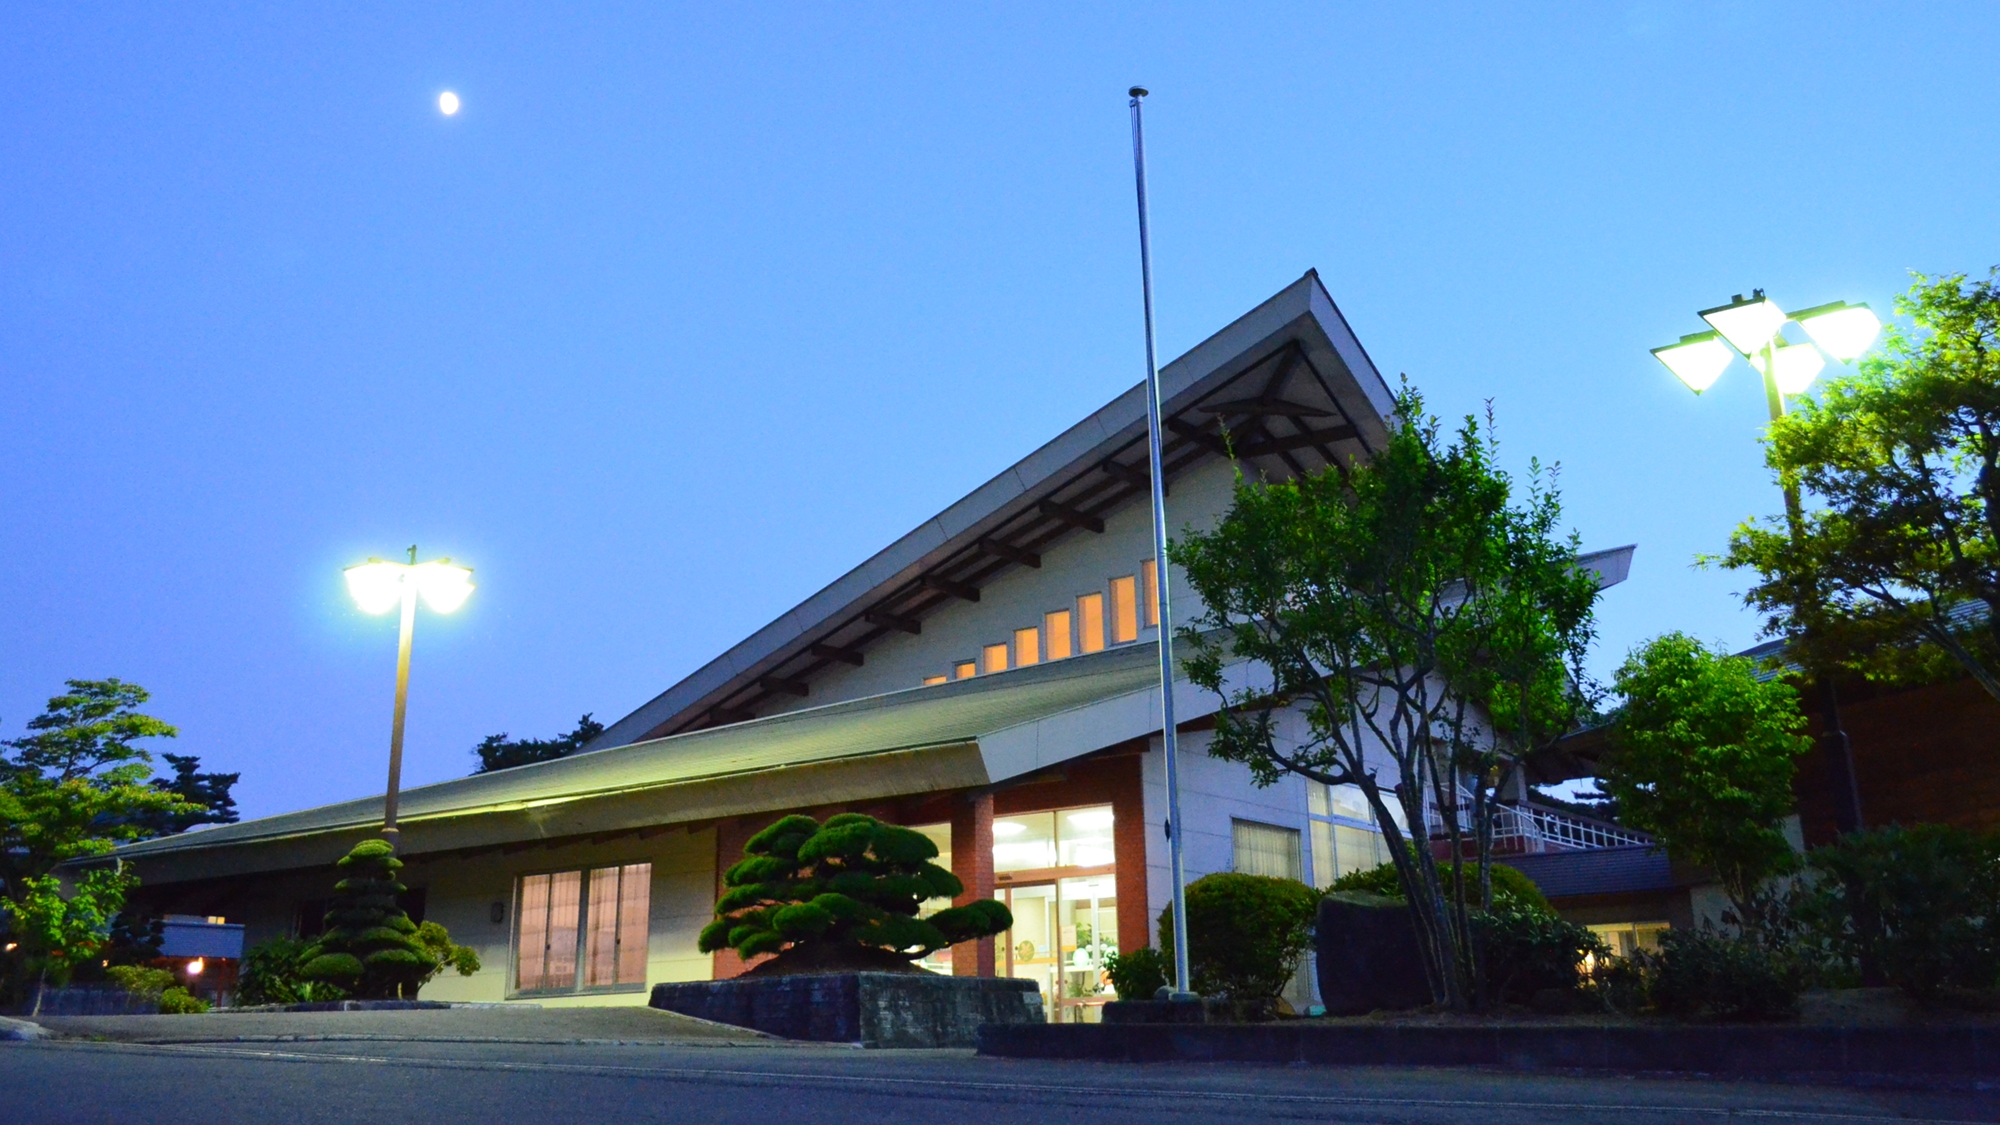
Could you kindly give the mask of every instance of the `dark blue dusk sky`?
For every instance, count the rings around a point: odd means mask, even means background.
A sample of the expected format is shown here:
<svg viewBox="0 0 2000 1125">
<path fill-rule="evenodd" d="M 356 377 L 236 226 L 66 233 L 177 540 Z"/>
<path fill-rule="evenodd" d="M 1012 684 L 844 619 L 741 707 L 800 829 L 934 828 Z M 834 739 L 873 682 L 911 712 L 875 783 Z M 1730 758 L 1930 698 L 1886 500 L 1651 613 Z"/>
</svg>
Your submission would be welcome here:
<svg viewBox="0 0 2000 1125">
<path fill-rule="evenodd" d="M 414 543 L 477 567 L 478 592 L 456 617 L 419 620 L 406 777 L 414 784 L 465 773 L 484 734 L 554 735 L 586 710 L 612 721 L 1142 377 L 1125 86 L 1149 84 L 1161 349 L 1172 357 L 1314 266 L 1385 373 L 1408 372 L 1442 413 L 1495 405 L 1509 461 L 1560 461 L 1572 521 L 1589 546 L 1640 543 L 1632 580 L 1604 600 L 1602 670 L 1643 637 L 1673 627 L 1741 646 L 1756 639 L 1733 576 L 1689 569 L 1738 519 L 1779 506 L 1760 464 L 1761 391 L 1741 364 L 1698 400 L 1646 354 L 1700 326 L 1694 311 L 1760 285 L 1791 308 L 1842 298 L 1886 307 L 1910 271 L 1982 271 L 2000 258 L 1994 4 L 1167 5 L 177 5 L 0 7 L 0 736 L 14 736 L 67 677 L 135 679 L 183 735 L 174 749 L 244 775 L 238 796 L 250 816 L 380 791 L 395 625 L 351 608 L 340 567 Z M 436 112 L 444 89 L 464 98 L 457 118 Z"/>
</svg>

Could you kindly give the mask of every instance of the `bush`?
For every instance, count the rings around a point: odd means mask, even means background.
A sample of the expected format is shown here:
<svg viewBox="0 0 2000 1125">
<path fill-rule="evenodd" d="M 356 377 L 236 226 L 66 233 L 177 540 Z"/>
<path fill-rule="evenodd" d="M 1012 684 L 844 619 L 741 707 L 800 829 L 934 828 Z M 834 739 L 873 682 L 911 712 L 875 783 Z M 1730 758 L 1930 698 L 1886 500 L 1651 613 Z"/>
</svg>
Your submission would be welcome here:
<svg viewBox="0 0 2000 1125">
<path fill-rule="evenodd" d="M 1710 930 L 1671 930 L 1662 935 L 1659 953 L 1638 952 L 1634 957 L 1646 975 L 1651 1002 L 1661 1013 L 1686 1018 L 1704 1017 L 1727 1020 L 1769 1020 L 1795 1014 L 1802 981 L 1797 968 L 1783 956 L 1749 940 L 1724 936 Z"/>
<path fill-rule="evenodd" d="M 338 882 L 326 918 L 328 928 L 305 953 L 300 975 L 307 980 L 329 983 L 364 999 L 414 998 L 421 983 L 437 973 L 439 961 L 417 938 L 418 928 L 397 903 L 398 896 L 407 889 L 394 874 L 404 865 L 395 857 L 393 846 L 382 840 L 366 840 L 356 845 L 336 866 L 347 876 Z"/>
<path fill-rule="evenodd" d="M 210 1011 L 210 1003 L 194 996 L 185 988 L 176 986 L 165 989 L 161 995 L 159 1011 L 163 1014 L 200 1014 Z"/>
<path fill-rule="evenodd" d="M 1244 1003 L 1275 999 L 1290 981 L 1304 952 L 1311 946 L 1319 892 L 1297 880 L 1233 873 L 1214 873 L 1188 884 L 1184 895 L 1190 917 L 1189 958 L 1193 991 L 1206 996 L 1225 995 Z M 1174 922 L 1171 905 L 1159 916 L 1160 948 L 1172 948 Z"/>
<path fill-rule="evenodd" d="M 1478 935 L 1488 994 L 1493 1001 L 1531 1003 L 1536 992 L 1546 989 L 1576 990 L 1583 981 L 1582 965 L 1587 955 L 1598 961 L 1609 957 L 1610 949 L 1588 929 L 1560 918 L 1552 912 L 1512 901 L 1501 903 L 1496 887 L 1496 909 L 1473 915 L 1473 926 Z"/>
<path fill-rule="evenodd" d="M 1154 1000 L 1160 988 L 1168 986 L 1168 966 L 1162 952 L 1148 945 L 1126 953 L 1112 952 L 1105 957 L 1105 967 L 1120 1001 Z"/>
<path fill-rule="evenodd" d="M 1859 969 L 1862 976 L 1883 979 L 1921 998 L 1932 999 L 1947 988 L 1987 989 L 2000 977 L 2000 840 L 1941 825 L 1918 825 L 1907 829 L 1893 826 L 1852 833 L 1809 854 L 1807 863 L 1818 878 L 1799 905 L 1796 914 L 1807 932 L 1819 938 L 1836 958 Z"/>
<path fill-rule="evenodd" d="M 805 815 L 787 816 L 750 838 L 743 859 L 724 873 L 725 892 L 716 905 L 716 918 L 699 934 L 698 947 L 703 953 L 731 947 L 746 958 L 776 953 L 775 961 L 752 970 L 771 974 L 832 968 L 896 968 L 943 947 L 1003 932 L 1013 925 L 1006 906 L 988 898 L 919 918 L 919 909 L 926 900 L 955 897 L 963 892 L 961 880 L 933 862 L 938 848 L 924 834 L 858 814 L 838 814 L 822 824 Z"/>
<path fill-rule="evenodd" d="M 321 1002 L 348 998 L 348 992 L 329 982 L 304 978 L 303 969 L 314 943 L 304 940 L 280 937 L 270 939 L 251 947 L 245 953 L 239 976 L 238 999 L 246 1005 Z"/>
<path fill-rule="evenodd" d="M 138 965 L 126 964 L 110 966 L 105 971 L 106 978 L 116 983 L 128 993 L 138 996 L 156 998 L 175 985 L 175 977 L 172 971 Z"/>
<path fill-rule="evenodd" d="M 1551 913 L 1552 908 L 1537 885 L 1517 869 L 1496 863 L 1489 868 L 1495 909 L 1508 905 L 1520 905 Z M 1362 891 L 1400 900 L 1405 897 L 1394 863 L 1384 863 L 1376 867 L 1342 876 L 1327 888 L 1328 893 L 1339 891 Z M 1438 872 L 1449 904 L 1454 899 L 1457 873 L 1462 869 L 1468 878 L 1477 880 L 1477 863 L 1440 863 Z M 1477 887 L 1469 887 L 1468 905 L 1476 909 L 1478 905 Z"/>
</svg>

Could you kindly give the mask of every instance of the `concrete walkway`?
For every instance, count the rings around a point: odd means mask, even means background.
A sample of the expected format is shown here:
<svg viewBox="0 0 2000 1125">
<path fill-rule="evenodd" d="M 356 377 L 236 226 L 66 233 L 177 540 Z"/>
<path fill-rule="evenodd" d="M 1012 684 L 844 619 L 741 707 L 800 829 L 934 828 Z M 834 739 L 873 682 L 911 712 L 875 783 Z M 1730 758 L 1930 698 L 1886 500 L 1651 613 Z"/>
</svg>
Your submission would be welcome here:
<svg viewBox="0 0 2000 1125">
<path fill-rule="evenodd" d="M 775 1045 L 785 1042 L 760 1033 L 636 1005 L 604 1008 L 483 1007 L 436 1010 L 338 1012 L 219 1012 L 195 1015 L 49 1016 L 34 1020 L 56 1038 L 135 1043 L 291 1042 L 341 1040 L 580 1044 L 673 1044 L 687 1046 Z"/>
</svg>

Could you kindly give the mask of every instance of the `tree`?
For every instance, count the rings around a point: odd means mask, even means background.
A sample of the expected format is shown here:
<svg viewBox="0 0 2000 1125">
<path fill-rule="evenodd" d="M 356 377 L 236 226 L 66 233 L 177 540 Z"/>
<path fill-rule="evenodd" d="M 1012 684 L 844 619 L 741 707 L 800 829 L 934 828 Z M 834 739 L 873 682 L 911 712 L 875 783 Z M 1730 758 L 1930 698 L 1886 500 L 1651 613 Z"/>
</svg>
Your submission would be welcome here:
<svg viewBox="0 0 2000 1125">
<path fill-rule="evenodd" d="M 775 953 L 775 960 L 752 971 L 776 974 L 805 971 L 909 968 L 911 961 L 943 947 L 996 934 L 1013 926 L 1007 907 L 988 898 L 918 917 L 925 902 L 963 894 L 962 882 L 934 862 L 937 846 L 921 833 L 851 812 L 830 817 L 823 825 L 804 814 L 787 816 L 752 837 L 745 845 L 745 858 L 724 873 L 725 892 L 716 905 L 716 918 L 701 932 L 697 947 L 704 953 L 731 947 L 746 958 Z"/>
<path fill-rule="evenodd" d="M 327 927 L 304 956 L 303 976 L 310 980 L 326 982 L 363 999 L 414 999 L 419 987 L 438 972 L 442 960 L 434 946 L 421 938 L 419 928 L 398 904 L 398 896 L 408 889 L 395 876 L 403 865 L 388 842 L 374 838 L 360 842 L 335 865 L 344 876 L 337 884 L 325 918 Z"/>
<path fill-rule="evenodd" d="M 1759 679 L 1754 662 L 1709 648 L 1681 633 L 1668 633 L 1637 648 L 1616 672 L 1613 687 L 1625 699 L 1609 723 L 1611 750 L 1600 785 L 1618 802 L 1628 824 L 1651 834 L 1671 856 L 1714 871 L 1740 922 L 1753 925 L 1759 917 L 1757 890 L 1771 876 L 1787 868 L 1794 855 L 1780 825 L 1794 806 L 1792 785 L 1797 759 L 1811 747 L 1794 688 L 1780 679 Z"/>
<path fill-rule="evenodd" d="M 1591 639 L 1596 578 L 1577 568 L 1575 539 L 1559 535 L 1560 500 L 1537 466 L 1521 500 L 1471 417 L 1448 444 L 1418 395 L 1405 386 L 1389 442 L 1366 462 L 1278 483 L 1238 481 L 1232 508 L 1213 532 L 1188 532 L 1170 551 L 1202 601 L 1202 613 L 1180 633 L 1189 679 L 1223 697 L 1210 755 L 1246 764 L 1261 785 L 1290 772 L 1321 783 L 1357 785 L 1375 811 L 1416 921 L 1433 996 L 1457 1009 L 1481 993 L 1471 914 L 1490 905 L 1491 842 L 1496 795 L 1512 782 L 1524 757 L 1571 730 L 1591 703 L 1581 665 Z M 1402 825 L 1423 826 L 1436 809 L 1452 855 L 1475 854 L 1480 877 L 1472 888 L 1455 881 L 1449 897 L 1429 846 L 1408 847 Z"/>
<path fill-rule="evenodd" d="M 174 771 L 173 778 L 154 778 L 150 783 L 154 788 L 180 796 L 189 808 L 175 813 L 158 813 L 140 818 L 152 835 L 173 835 L 199 825 L 236 823 L 239 818 L 231 791 L 241 773 L 201 773 L 199 757 L 162 752 L 161 756 Z"/>
<path fill-rule="evenodd" d="M 99 925 L 108 928 L 132 883 L 117 873 L 86 872 L 78 881 L 78 894 L 64 900 L 50 874 L 59 863 L 108 854 L 117 844 L 151 835 L 150 821 L 197 811 L 181 795 L 151 785 L 150 753 L 137 744 L 141 739 L 175 736 L 175 728 L 136 709 L 150 697 L 139 685 L 113 680 L 67 680 L 67 693 L 50 699 L 45 712 L 28 724 L 29 735 L 0 743 L 12 752 L 0 755 L 0 907 L 0 922 L 13 937 L 5 978 L 19 984 L 46 976 L 58 979 L 101 948 Z"/>
<path fill-rule="evenodd" d="M 511 740 L 506 732 L 490 735 L 481 741 L 473 750 L 480 763 L 473 773 L 482 773 L 533 763 L 559 759 L 577 752 L 603 732 L 606 728 L 587 712 L 580 719 L 576 728 L 567 734 L 548 739 L 529 739 Z"/>
<path fill-rule="evenodd" d="M 1817 674 L 1851 671 L 1886 679 L 1932 678 L 1944 667 L 1963 671 L 2000 701 L 2000 266 L 1983 281 L 1969 283 L 1964 274 L 1918 278 L 1896 308 L 1916 322 L 1915 334 L 1891 326 L 1881 353 L 1862 362 L 1857 373 L 1829 381 L 1769 429 L 1766 460 L 1781 480 L 1794 480 L 1824 505 L 1792 521 L 1745 522 L 1734 534 L 1722 565 L 1760 574 L 1745 599 L 1766 614 L 1767 632 L 1788 641 L 1787 655 Z"/>
<path fill-rule="evenodd" d="M 68 983 L 78 966 L 95 957 L 109 941 L 108 933 L 131 888 L 137 884 L 136 877 L 114 868 L 97 868 L 79 874 L 69 895 L 64 897 L 60 879 L 47 875 L 25 878 L 18 894 L 0 902 L 0 914 L 7 922 L 7 932 L 24 969 L 22 978 L 60 987 Z"/>
</svg>

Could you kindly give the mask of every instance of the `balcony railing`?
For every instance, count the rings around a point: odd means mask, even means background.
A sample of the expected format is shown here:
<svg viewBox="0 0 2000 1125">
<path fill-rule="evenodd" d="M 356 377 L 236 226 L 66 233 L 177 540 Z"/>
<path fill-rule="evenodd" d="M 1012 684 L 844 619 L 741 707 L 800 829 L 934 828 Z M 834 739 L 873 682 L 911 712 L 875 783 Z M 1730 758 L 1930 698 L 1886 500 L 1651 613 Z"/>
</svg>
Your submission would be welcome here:
<svg viewBox="0 0 2000 1125">
<path fill-rule="evenodd" d="M 1495 815 L 1493 838 L 1496 851 L 1505 853 L 1580 850 L 1651 844 L 1651 838 L 1644 834 L 1618 826 L 1534 805 L 1523 806 L 1500 804 L 1491 806 Z M 1446 821 L 1433 806 L 1426 811 L 1427 828 L 1433 841 L 1447 837 Z M 1469 838 L 1473 832 L 1470 794 L 1462 794 L 1462 802 L 1458 811 L 1461 831 Z"/>
</svg>

